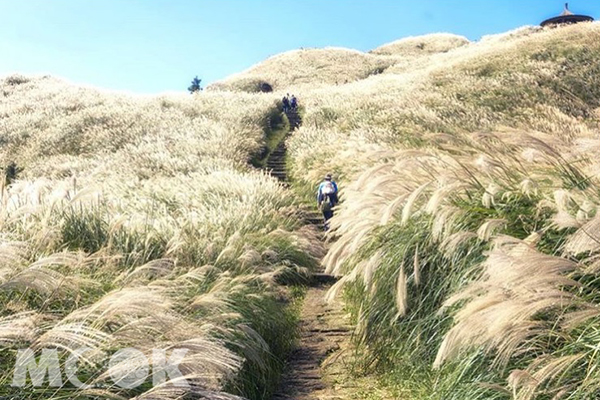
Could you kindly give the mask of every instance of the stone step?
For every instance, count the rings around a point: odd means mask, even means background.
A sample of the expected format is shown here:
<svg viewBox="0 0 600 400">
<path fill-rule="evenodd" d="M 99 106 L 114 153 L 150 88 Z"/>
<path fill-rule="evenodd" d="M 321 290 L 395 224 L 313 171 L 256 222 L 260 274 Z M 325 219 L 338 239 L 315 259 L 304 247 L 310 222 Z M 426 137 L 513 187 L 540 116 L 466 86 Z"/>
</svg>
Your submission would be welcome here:
<svg viewBox="0 0 600 400">
<path fill-rule="evenodd" d="M 314 284 L 327 285 L 336 283 L 340 278 L 335 276 L 323 273 L 315 273 L 311 274 L 310 279 L 310 280 L 312 284 Z"/>
<path fill-rule="evenodd" d="M 290 383 L 293 382 L 298 382 L 313 381 L 317 381 L 321 380 L 321 376 L 318 372 L 313 374 L 303 374 L 300 376 L 290 377 L 290 379 L 286 381 Z"/>
<path fill-rule="evenodd" d="M 349 326 L 343 326 L 345 327 L 331 328 L 324 328 L 326 329 L 318 328 L 314 328 L 307 331 L 311 334 L 311 335 L 317 333 L 344 333 L 348 334 L 353 332 L 354 328 L 355 327 Z"/>
</svg>

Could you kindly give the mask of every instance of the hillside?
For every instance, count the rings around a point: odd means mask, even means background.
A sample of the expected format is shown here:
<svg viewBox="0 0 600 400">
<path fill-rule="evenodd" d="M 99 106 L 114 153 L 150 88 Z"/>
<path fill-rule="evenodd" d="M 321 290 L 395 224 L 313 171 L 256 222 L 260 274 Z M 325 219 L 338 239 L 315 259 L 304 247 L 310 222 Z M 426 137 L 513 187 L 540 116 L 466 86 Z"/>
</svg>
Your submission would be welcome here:
<svg viewBox="0 0 600 400">
<path fill-rule="evenodd" d="M 260 83 L 266 82 L 276 91 L 281 91 L 293 87 L 307 87 L 335 85 L 339 85 L 363 79 L 380 73 L 393 63 L 395 59 L 388 57 L 379 57 L 349 49 L 339 48 L 326 48 L 324 49 L 303 49 L 290 51 L 270 58 L 246 71 L 242 72 L 210 86 L 208 90 L 222 90 L 251 92 L 258 92 Z"/>
<path fill-rule="evenodd" d="M 0 81 L 0 163 L 9 179 L 2 187 L 0 221 L 0 339 L 3 349 L 0 397 L 42 399 L 55 392 L 9 387 L 16 349 L 58 347 L 68 353 L 82 343 L 95 350 L 84 378 L 102 388 L 76 392 L 82 398 L 181 398 L 184 391 L 167 386 L 127 389 L 104 385 L 108 377 L 98 369 L 113 348 L 189 348 L 192 357 L 185 366 L 194 393 L 209 399 L 270 399 L 295 339 L 302 286 L 282 287 L 281 275 L 300 282 L 323 255 L 326 271 L 341 278 L 328 293 L 328 300 L 344 303 L 353 323 L 352 369 L 338 360 L 345 375 L 370 376 L 386 394 L 371 393 L 363 398 L 440 399 L 588 399 L 600 396 L 597 362 L 599 305 L 600 205 L 600 23 L 589 23 L 551 29 L 525 28 L 471 42 L 449 33 L 402 39 L 365 53 L 339 48 L 299 50 L 277 55 L 194 96 L 133 97 L 73 86 L 50 77 L 11 76 Z M 281 97 L 289 92 L 299 97 L 303 124 L 287 141 L 289 188 L 250 166 L 270 140 Z M 303 225 L 297 213 L 325 172 L 333 172 L 341 189 L 342 202 L 333 219 L 326 250 L 314 229 Z M 352 399 L 364 392 L 353 388 L 338 393 Z M 274 88 L 274 93 L 256 93 L 264 81 Z M 71 396 L 67 386 L 56 395 Z"/>
<path fill-rule="evenodd" d="M 391 66 L 382 74 L 343 86 L 301 91 L 300 96 L 306 110 L 305 125 L 290 143 L 295 175 L 303 183 L 317 180 L 326 171 L 333 170 L 341 182 L 343 202 L 332 222 L 336 239 L 325 260 L 328 271 L 343 277 L 330 295 L 342 294 L 356 321 L 356 343 L 364 369 L 381 373 L 402 390 L 403 398 L 427 399 L 554 398 L 596 398 L 598 393 L 595 357 L 598 289 L 597 281 L 599 178 L 600 66 L 599 23 L 542 30 L 528 29 L 485 39 L 442 53 L 425 56 L 410 65 Z"/>
<path fill-rule="evenodd" d="M 209 398 L 263 398 L 274 390 L 283 362 L 295 339 L 296 306 L 282 303 L 282 295 L 292 302 L 295 298 L 276 283 L 279 275 L 293 275 L 314 266 L 322 251 L 313 231 L 302 228 L 291 207 L 294 199 L 275 180 L 249 166 L 249 161 L 264 146 L 272 114 L 278 112 L 272 97 L 232 94 L 150 98 L 125 96 L 74 86 L 49 77 L 35 78 L 12 76 L 0 81 L 1 138 L 0 161 L 7 179 L 0 187 L 0 305 L 0 341 L 5 351 L 0 376 L 0 397 L 29 399 L 70 398 L 75 392 L 78 398 L 179 398 L 189 391 Z M 92 350 L 82 380 L 93 387 L 74 392 L 72 387 L 36 389 L 29 383 L 23 388 L 11 387 L 15 358 L 19 348 L 58 348 L 64 356 L 83 346 Z M 181 369 L 191 386 L 183 389 L 167 385 L 126 387 L 106 384 L 115 376 L 126 379 L 133 368 L 125 359 L 104 372 L 102 368 L 115 350 L 130 347 L 150 356 L 154 349 L 187 349 L 186 361 Z"/>
</svg>

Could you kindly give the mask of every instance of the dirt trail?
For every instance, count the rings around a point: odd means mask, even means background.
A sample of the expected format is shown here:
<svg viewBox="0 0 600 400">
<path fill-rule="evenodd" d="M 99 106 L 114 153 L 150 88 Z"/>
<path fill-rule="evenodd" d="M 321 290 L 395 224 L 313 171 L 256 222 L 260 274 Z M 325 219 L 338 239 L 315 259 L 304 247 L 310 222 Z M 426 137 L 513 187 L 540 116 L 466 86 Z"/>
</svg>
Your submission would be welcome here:
<svg viewBox="0 0 600 400">
<path fill-rule="evenodd" d="M 336 279 L 332 277 L 319 272 L 313 275 L 312 283 L 307 291 L 301 313 L 300 322 L 300 337 L 297 347 L 290 356 L 279 388 L 271 400 L 290 400 L 343 399 L 336 396 L 331 379 L 326 378 L 325 361 L 336 357 L 333 353 L 337 352 L 348 339 L 352 329 L 347 323 L 347 319 L 339 303 L 327 304 L 324 299 L 328 290 Z M 276 148 L 267 159 L 267 168 L 272 175 L 284 183 L 287 181 L 285 139 Z M 305 216 L 305 221 L 322 229 L 323 221 L 321 214 L 316 210 Z M 300 116 L 295 111 L 286 113 L 290 123 L 290 133 L 301 124 Z"/>
<path fill-rule="evenodd" d="M 308 289 L 304 302 L 301 315 L 301 331 L 298 346 L 289 358 L 280 388 L 272 400 L 323 400 L 344 399 L 336 396 L 331 380 L 326 378 L 325 361 L 334 353 L 340 351 L 341 346 L 347 339 L 351 331 L 351 327 L 344 323 L 346 319 L 339 303 L 329 305 L 325 303 L 324 298 L 330 285 L 320 285 Z"/>
</svg>

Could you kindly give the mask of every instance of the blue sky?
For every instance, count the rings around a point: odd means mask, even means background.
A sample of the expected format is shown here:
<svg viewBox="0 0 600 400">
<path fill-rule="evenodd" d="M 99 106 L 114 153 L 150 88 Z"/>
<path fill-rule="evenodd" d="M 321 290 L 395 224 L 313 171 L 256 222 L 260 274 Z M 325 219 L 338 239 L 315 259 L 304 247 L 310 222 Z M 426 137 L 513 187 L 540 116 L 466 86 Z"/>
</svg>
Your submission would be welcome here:
<svg viewBox="0 0 600 400">
<path fill-rule="evenodd" d="M 476 40 L 486 34 L 503 32 L 524 25 L 532 25 L 561 12 L 564 3 L 559 0 L 233 0 L 0 0 L 0 76 L 15 72 L 30 74 L 50 74 L 75 82 L 112 89 L 144 93 L 185 90 L 193 77 L 198 74 L 204 85 L 245 69 L 271 55 L 301 47 L 343 46 L 365 51 L 402 37 L 437 32 L 452 32 Z M 572 11 L 600 18 L 600 3 L 596 0 L 574 0 L 569 2 Z"/>
</svg>

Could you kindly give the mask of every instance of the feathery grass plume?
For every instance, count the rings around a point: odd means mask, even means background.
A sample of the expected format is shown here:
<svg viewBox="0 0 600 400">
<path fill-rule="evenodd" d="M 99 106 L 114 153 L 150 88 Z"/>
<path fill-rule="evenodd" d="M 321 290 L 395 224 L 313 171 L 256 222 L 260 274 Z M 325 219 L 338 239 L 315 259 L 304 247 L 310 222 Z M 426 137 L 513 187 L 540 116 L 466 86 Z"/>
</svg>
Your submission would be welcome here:
<svg viewBox="0 0 600 400">
<path fill-rule="evenodd" d="M 446 256 L 446 257 L 450 258 L 467 242 L 478 237 L 479 236 L 475 233 L 467 231 L 459 231 L 449 236 L 440 243 L 440 247 Z"/>
<path fill-rule="evenodd" d="M 554 215 L 552 220 L 553 222 L 553 226 L 559 229 L 580 228 L 582 223 L 573 216 L 568 212 L 563 210 L 560 210 Z"/>
<path fill-rule="evenodd" d="M 404 269 L 404 264 L 402 264 L 399 271 L 396 286 L 396 290 L 395 294 L 396 300 L 397 314 L 399 318 L 406 315 L 407 310 L 408 306 L 407 297 L 407 278 Z"/>
<path fill-rule="evenodd" d="M 14 269 L 15 266 L 22 265 L 26 262 L 29 250 L 26 242 L 2 241 L 0 244 L 0 267 Z"/>
<path fill-rule="evenodd" d="M 147 391 L 142 394 L 131 399 L 132 400 L 176 400 L 183 399 L 191 395 L 196 398 L 208 400 L 244 400 L 244 398 L 226 393 L 222 392 L 218 392 L 202 389 L 204 388 L 193 386 L 187 390 L 176 387 L 172 387 L 168 382 L 157 386 Z M 87 393 L 94 395 L 93 391 Z"/>
<path fill-rule="evenodd" d="M 15 269 L 0 269 L 0 290 L 10 291 L 17 290 L 24 292 L 30 290 L 39 294 L 46 303 L 54 298 L 66 296 L 77 296 L 82 289 L 97 286 L 95 282 L 87 278 L 82 274 L 87 268 L 90 262 L 84 254 L 63 252 L 41 258 L 25 268 L 19 268 L 17 264 Z"/>
<path fill-rule="evenodd" d="M 228 301 L 226 292 L 218 291 L 210 291 L 210 292 L 202 294 L 194 298 L 192 303 L 189 305 L 193 309 L 205 309 L 213 311 L 216 310 L 225 310 L 230 308 L 230 305 Z"/>
<path fill-rule="evenodd" d="M 413 267 L 414 281 L 416 286 L 419 286 L 421 283 L 421 270 L 419 252 L 419 245 L 418 242 L 415 248 L 415 253 L 413 261 Z"/>
<path fill-rule="evenodd" d="M 325 298 L 326 302 L 330 303 L 334 301 L 338 297 L 339 293 L 343 290 L 346 284 L 354 282 L 358 276 L 359 267 L 355 268 L 349 273 L 343 276 L 329 289 Z"/>
<path fill-rule="evenodd" d="M 362 273 L 363 281 L 364 285 L 368 288 L 370 288 L 373 280 L 373 277 L 377 268 L 379 267 L 383 254 L 382 252 L 376 252 L 365 264 L 359 264 L 360 269 L 361 268 L 360 272 Z"/>
<path fill-rule="evenodd" d="M 414 205 L 417 200 L 422 193 L 429 187 L 431 183 L 427 182 L 418 188 L 407 198 L 406 203 L 403 208 L 402 217 L 402 223 L 406 223 L 411 216 Z"/>
<path fill-rule="evenodd" d="M 106 352 L 114 343 L 113 338 L 110 334 L 83 323 L 73 323 L 61 321 L 49 330 L 43 333 L 35 339 L 31 346 L 32 349 L 40 351 L 45 348 L 54 348 L 59 349 L 71 354 L 76 353 L 78 349 L 85 348 L 90 349 L 80 359 L 87 364 L 91 366 L 95 366 L 105 358 Z"/>
<path fill-rule="evenodd" d="M 490 219 L 485 222 L 477 231 L 477 235 L 479 239 L 483 241 L 487 241 L 491 238 L 495 231 L 504 227 L 507 225 L 508 221 L 504 219 Z"/>
<path fill-rule="evenodd" d="M 540 357 L 529 365 L 526 371 L 521 371 L 517 374 L 526 374 L 528 379 L 514 379 L 515 372 L 510 373 L 513 379 L 509 378 L 509 385 L 513 390 L 513 398 L 521 400 L 531 400 L 541 393 L 553 395 L 557 399 L 561 398 L 569 392 L 569 381 L 563 378 L 569 375 L 570 370 L 577 369 L 581 367 L 580 361 L 584 358 L 584 354 L 574 354 L 561 357 L 544 356 Z M 555 386 L 545 390 L 541 389 L 553 381 L 557 381 Z"/>
<path fill-rule="evenodd" d="M 445 335 L 433 366 L 439 367 L 447 360 L 456 358 L 461 352 L 469 348 L 479 346 L 489 351 L 496 351 L 495 362 L 501 365 L 507 365 L 511 357 L 528 338 L 540 334 L 546 329 L 542 323 L 534 318 L 538 313 L 555 309 L 562 310 L 577 304 L 577 298 L 561 288 L 571 286 L 577 286 L 577 282 L 564 275 L 576 270 L 577 264 L 562 258 L 545 255 L 536 251 L 523 242 L 506 237 L 496 241 L 496 248 L 492 250 L 482 266 L 484 273 L 481 279 L 473 283 L 447 300 L 444 307 L 449 307 L 463 300 L 469 301 L 454 315 L 456 323 Z"/>
<path fill-rule="evenodd" d="M 522 193 L 529 197 L 532 197 L 537 195 L 539 186 L 536 182 L 529 178 L 524 180 L 519 184 L 519 189 L 520 189 Z"/>
<path fill-rule="evenodd" d="M 156 259 L 158 260 L 153 260 L 129 272 L 120 279 L 124 284 L 128 284 L 137 279 L 154 279 L 167 276 L 172 273 L 175 266 L 175 261 L 171 259 Z"/>
<path fill-rule="evenodd" d="M 497 194 L 500 193 L 501 188 L 497 185 L 493 183 L 486 188 L 486 189 L 483 195 L 482 196 L 482 205 L 487 208 L 493 208 L 491 207 L 495 205 L 495 199 Z"/>
<path fill-rule="evenodd" d="M 145 316 L 159 315 L 168 312 L 173 306 L 172 302 L 162 294 L 160 290 L 142 287 L 133 287 L 113 291 L 108 293 L 90 306 L 75 311 L 66 317 L 65 320 L 70 321 L 90 321 L 95 325 L 100 327 L 107 324 L 126 323 Z"/>
<path fill-rule="evenodd" d="M 71 285 L 77 281 L 58 272 L 50 269 L 41 267 L 35 268 L 30 267 L 17 273 L 9 278 L 3 283 L 0 286 L 1 291 L 19 290 L 24 291 L 28 289 L 38 293 L 43 296 L 49 296 L 60 289 L 67 291 L 74 289 Z"/>
<path fill-rule="evenodd" d="M 193 391 L 194 387 L 203 390 L 208 393 L 212 391 L 219 391 L 223 382 L 239 369 L 241 365 L 241 359 L 225 347 L 223 343 L 205 338 L 198 337 L 180 342 L 175 342 L 163 348 L 168 354 L 174 350 L 186 350 L 185 356 L 177 366 L 183 377 L 189 384 L 188 393 Z M 152 359 L 152 349 L 143 350 L 144 357 L 133 358 L 128 357 L 111 364 L 108 369 L 95 379 L 95 383 L 100 384 L 107 381 L 114 376 L 133 378 L 127 374 L 147 364 L 147 360 Z M 178 381 L 174 381 L 170 386 Z"/>
<path fill-rule="evenodd" d="M 425 212 L 432 214 L 437 214 L 441 206 L 448 197 L 448 196 L 467 188 L 465 184 L 461 182 L 455 182 L 443 185 L 435 190 L 430 197 L 425 208 Z"/>
<path fill-rule="evenodd" d="M 600 251 L 600 214 L 599 214 L 587 223 L 577 230 L 574 234 L 570 236 L 565 245 L 564 249 L 567 254 L 576 255 L 584 253 L 592 254 Z"/>
<path fill-rule="evenodd" d="M 32 311 L 25 311 L 0 318 L 0 344 L 3 346 L 10 347 L 16 344 L 32 342 L 36 336 L 38 330 L 38 326 L 42 318 L 36 313 Z"/>
</svg>

